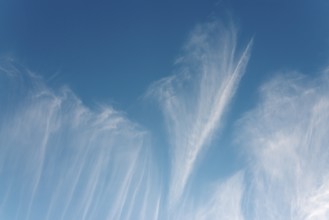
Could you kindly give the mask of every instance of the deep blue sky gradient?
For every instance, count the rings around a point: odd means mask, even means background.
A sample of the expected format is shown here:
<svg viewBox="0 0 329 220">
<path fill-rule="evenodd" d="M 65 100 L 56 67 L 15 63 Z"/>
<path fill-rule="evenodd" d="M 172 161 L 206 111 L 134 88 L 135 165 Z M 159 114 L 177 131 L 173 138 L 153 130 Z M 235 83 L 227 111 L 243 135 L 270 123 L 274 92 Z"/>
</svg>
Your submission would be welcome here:
<svg viewBox="0 0 329 220">
<path fill-rule="evenodd" d="M 262 1 L 258 0 L 246 1 L 235 0 L 229 1 L 168 1 L 164 2 L 154 1 L 123 2 L 119 1 L 61 1 L 14 0 L 0 2 L 0 53 L 2 57 L 12 57 L 31 70 L 50 80 L 50 84 L 67 84 L 87 103 L 92 101 L 113 102 L 120 107 L 126 109 L 142 94 L 150 83 L 160 78 L 171 74 L 174 62 L 189 33 L 196 24 L 216 18 L 233 19 L 240 29 L 241 41 L 243 45 L 253 36 L 255 40 L 252 57 L 246 79 L 241 89 L 246 92 L 244 87 L 252 85 L 254 81 L 258 81 L 271 70 L 281 68 L 293 69 L 298 68 L 303 71 L 310 71 L 328 59 L 329 35 L 329 27 L 326 22 L 329 18 L 329 3 L 323 0 L 316 3 L 309 1 Z"/>
<path fill-rule="evenodd" d="M 156 1 L 146 0 L 141 1 L 89 0 L 0 0 L 0 59 L 12 59 L 20 66 L 42 76 L 48 86 L 56 88 L 66 84 L 91 110 L 105 103 L 124 113 L 127 118 L 137 122 L 151 132 L 155 160 L 160 167 L 162 178 L 169 179 L 170 145 L 166 127 L 158 105 L 144 95 L 152 83 L 179 70 L 175 65 L 176 59 L 184 53 L 183 48 L 189 36 L 197 25 L 220 19 L 224 23 L 233 22 L 239 30 L 238 44 L 240 52 L 253 38 L 251 55 L 246 71 L 230 106 L 224 121 L 224 128 L 217 133 L 202 163 L 197 167 L 196 186 L 228 177 L 245 165 L 236 149 L 232 147 L 238 119 L 255 106 L 259 101 L 258 87 L 279 72 L 299 71 L 305 74 L 317 74 L 328 65 L 329 43 L 329 1 L 325 0 L 185 0 Z M 9 92 L 6 87 L 0 88 L 0 99 L 7 98 L 6 92 L 22 95 L 8 84 Z M 14 102 L 8 97 L 7 103 Z M 7 110 L 13 108 L 6 105 Z"/>
</svg>

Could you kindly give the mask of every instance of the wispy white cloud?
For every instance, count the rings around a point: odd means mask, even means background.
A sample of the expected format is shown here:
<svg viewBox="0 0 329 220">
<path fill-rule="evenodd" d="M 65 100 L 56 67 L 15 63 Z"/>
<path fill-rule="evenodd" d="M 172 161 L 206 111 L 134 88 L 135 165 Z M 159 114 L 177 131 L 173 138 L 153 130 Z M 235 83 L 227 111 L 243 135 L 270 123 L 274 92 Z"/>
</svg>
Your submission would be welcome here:
<svg viewBox="0 0 329 220">
<path fill-rule="evenodd" d="M 189 197 L 187 201 L 178 205 L 179 208 L 176 211 L 171 217 L 171 219 L 177 219 L 206 220 L 210 219 L 233 220 L 244 220 L 242 209 L 242 199 L 244 191 L 244 172 L 239 172 L 228 178 L 228 179 L 219 181 L 208 185 L 206 190 L 198 197 L 193 196 Z"/>
<path fill-rule="evenodd" d="M 178 62 L 180 66 L 179 73 L 171 77 L 159 81 L 151 86 L 149 93 L 158 97 L 163 108 L 169 133 L 172 163 L 169 194 L 165 195 L 154 166 L 155 162 L 151 155 L 148 132 L 130 121 L 121 113 L 109 107 L 103 107 L 98 110 L 92 110 L 87 107 L 66 87 L 56 91 L 47 88 L 42 79 L 31 73 L 23 73 L 25 68 L 18 68 L 14 65 L 2 65 L 2 76 L 10 85 L 6 89 L 19 88 L 19 94 L 11 93 L 10 101 L 5 98 L 0 100 L 4 105 L 11 102 L 11 107 L 1 114 L 6 119 L 6 123 L 1 123 L 0 137 L 0 165 L 1 177 L 3 178 L 1 194 L 5 195 L 1 201 L 0 216 L 21 219 L 165 219 L 169 218 L 176 219 L 187 218 L 185 210 L 190 210 L 190 219 L 204 219 L 218 217 L 240 219 L 241 212 L 239 203 L 242 192 L 242 174 L 238 174 L 223 183 L 211 187 L 216 193 L 210 193 L 205 199 L 186 195 L 182 204 L 177 203 L 183 194 L 197 160 L 204 151 L 222 121 L 221 120 L 243 74 L 250 55 L 251 42 L 238 55 L 236 51 L 236 31 L 233 26 L 225 26 L 217 22 L 198 26 L 192 34 L 185 48 L 184 56 L 180 57 Z M 220 212 L 222 205 L 226 209 L 234 210 L 234 214 Z M 12 203 L 20 203 L 15 210 L 7 211 Z M 168 213 L 163 207 L 167 207 L 169 201 L 172 212 Z M 223 202 L 230 193 L 230 203 Z M 190 204 L 188 200 L 193 200 L 196 204 Z M 13 194 L 12 189 L 18 193 Z"/>
<path fill-rule="evenodd" d="M 329 69 L 318 75 L 308 76 L 291 71 L 279 74 L 261 87 L 259 103 L 236 124 L 236 136 L 242 152 L 240 156 L 245 159 L 245 167 L 228 177 L 202 186 L 196 194 L 189 186 L 194 180 L 191 176 L 197 163 L 205 152 L 217 130 L 223 123 L 223 116 L 236 90 L 250 56 L 251 42 L 237 54 L 237 32 L 234 27 L 213 23 L 198 26 L 192 34 L 185 48 L 184 55 L 177 60 L 178 73 L 155 83 L 149 89 L 149 94 L 159 99 L 165 118 L 170 146 L 171 171 L 168 190 L 165 177 L 158 171 L 148 131 L 130 120 L 122 113 L 108 106 L 92 109 L 87 107 L 67 88 L 52 90 L 46 86 L 41 78 L 9 62 L 1 63 L 0 68 L 0 219 L 34 220 L 97 219 L 171 219 L 272 220 L 277 219 L 320 220 L 329 218 L 329 86 Z"/>
<path fill-rule="evenodd" d="M 314 79 L 297 73 L 283 73 L 261 87 L 261 100 L 257 107 L 245 116 L 242 121 L 244 128 L 237 135 L 243 138 L 246 153 L 249 157 L 248 169 L 251 173 L 249 190 L 246 195 L 248 203 L 245 208 L 248 212 L 249 219 L 300 219 L 315 220 L 328 219 L 329 215 L 329 162 L 329 153 L 328 149 L 329 137 L 329 87 L 328 72 Z"/>
<path fill-rule="evenodd" d="M 177 60 L 180 65 L 179 73 L 175 75 L 161 80 L 152 85 L 148 93 L 154 95 L 159 99 L 165 117 L 168 130 L 171 147 L 171 166 L 170 201 L 172 207 L 180 200 L 197 160 L 204 152 L 209 142 L 212 138 L 217 128 L 222 124 L 223 114 L 227 108 L 236 90 L 238 84 L 245 70 L 250 54 L 251 41 L 240 54 L 237 54 L 237 30 L 232 26 L 226 26 L 216 22 L 212 23 L 199 25 L 192 33 L 188 42 L 185 47 L 184 55 Z"/>
<path fill-rule="evenodd" d="M 7 97 L 1 96 L 0 105 L 5 106 L 10 102 L 11 108 L 1 110 L 1 119 L 0 134 L 0 219 L 85 219 L 152 219 L 154 215 L 154 210 L 159 209 L 159 204 L 144 201 L 156 201 L 160 198 L 161 186 L 158 180 L 156 167 L 151 159 L 149 135 L 146 131 L 136 124 L 130 121 L 121 113 L 109 107 L 103 107 L 98 110 L 92 110 L 82 104 L 80 100 L 66 87 L 57 92 L 50 89 L 39 79 L 26 73 L 22 73 L 12 64 L 2 68 L 1 79 L 3 84 L 9 84 L 17 89 L 19 97 L 15 97 L 15 93 L 6 93 Z"/>
</svg>

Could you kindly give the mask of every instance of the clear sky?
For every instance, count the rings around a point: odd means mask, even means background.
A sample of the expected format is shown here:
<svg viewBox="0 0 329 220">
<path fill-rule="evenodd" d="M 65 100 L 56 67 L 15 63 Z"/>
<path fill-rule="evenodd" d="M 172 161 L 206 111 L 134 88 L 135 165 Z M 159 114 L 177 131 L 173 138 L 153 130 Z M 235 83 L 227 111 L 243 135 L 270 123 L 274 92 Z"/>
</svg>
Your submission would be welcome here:
<svg viewBox="0 0 329 220">
<path fill-rule="evenodd" d="M 295 219 L 320 220 L 329 218 L 329 152 L 328 148 L 329 116 L 329 2 L 324 0 L 215 0 L 148 1 L 82 0 L 0 0 L 0 219 L 36 220 L 71 219 L 211 219 L 232 220 Z"/>
</svg>

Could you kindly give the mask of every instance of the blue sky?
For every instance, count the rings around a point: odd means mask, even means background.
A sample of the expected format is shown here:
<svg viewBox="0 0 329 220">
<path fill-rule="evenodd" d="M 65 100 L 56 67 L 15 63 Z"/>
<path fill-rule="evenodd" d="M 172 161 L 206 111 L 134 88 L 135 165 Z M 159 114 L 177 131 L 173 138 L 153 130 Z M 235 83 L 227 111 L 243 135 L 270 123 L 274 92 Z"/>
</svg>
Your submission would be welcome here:
<svg viewBox="0 0 329 220">
<path fill-rule="evenodd" d="M 275 1 L 269 0 L 169 1 L 165 2 L 143 1 L 136 2 L 102 1 L 71 1 L 2 0 L 0 7 L 0 219 L 7 219 L 216 219 L 242 220 L 261 219 L 328 219 L 329 215 L 329 163 L 328 139 L 329 123 L 328 57 L 329 51 L 329 3 L 325 1 Z"/>
</svg>

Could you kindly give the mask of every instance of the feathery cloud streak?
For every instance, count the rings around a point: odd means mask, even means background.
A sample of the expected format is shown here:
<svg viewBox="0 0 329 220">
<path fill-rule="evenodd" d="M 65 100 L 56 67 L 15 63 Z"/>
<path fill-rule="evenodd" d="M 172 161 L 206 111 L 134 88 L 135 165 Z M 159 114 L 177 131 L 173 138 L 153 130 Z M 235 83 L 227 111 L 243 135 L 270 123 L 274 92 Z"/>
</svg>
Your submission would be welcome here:
<svg viewBox="0 0 329 220">
<path fill-rule="evenodd" d="M 230 177 L 212 184 L 208 183 L 206 190 L 203 190 L 202 194 L 199 198 L 194 195 L 188 195 L 183 202 L 171 217 L 171 219 L 177 219 L 206 220 L 210 219 L 231 220 L 244 220 L 242 209 L 242 200 L 244 192 L 244 172 L 238 172 Z"/>
<path fill-rule="evenodd" d="M 238 122 L 236 136 L 242 151 L 241 156 L 246 159 L 245 167 L 228 178 L 205 186 L 198 195 L 185 189 L 193 180 L 191 176 L 198 161 L 210 143 L 216 131 L 222 124 L 223 116 L 242 76 L 250 54 L 251 42 L 240 54 L 236 56 L 236 29 L 214 23 L 199 26 L 191 35 L 184 56 L 179 59 L 181 66 L 177 75 L 158 81 L 150 87 L 149 93 L 159 98 L 166 120 L 170 145 L 171 177 L 168 196 L 166 193 L 166 180 L 161 180 L 152 152 L 148 131 L 127 119 L 124 114 L 105 106 L 96 111 L 87 107 L 68 89 L 51 90 L 36 76 L 15 65 L 4 63 L 0 64 L 0 218 L 25 220 L 80 219 L 193 219 L 250 220 L 277 219 L 320 220 L 329 218 L 329 136 L 329 70 L 314 79 L 295 72 L 280 74 L 261 87 L 259 103 Z"/>
<path fill-rule="evenodd" d="M 266 219 L 270 220 L 279 219 L 316 220 L 329 219 L 329 152 L 328 148 L 329 138 L 329 86 L 328 70 L 315 80 L 298 73 L 289 73 L 281 74 L 261 87 L 261 100 L 258 106 L 242 119 L 243 131 L 237 134 L 243 140 L 246 154 L 249 158 L 248 170 L 250 174 L 249 179 L 249 189 L 246 193 L 246 203 L 244 208 L 246 212 L 246 219 Z"/>
<path fill-rule="evenodd" d="M 139 126 L 131 122 L 121 113 L 109 107 L 103 107 L 98 111 L 92 110 L 83 105 L 79 99 L 68 89 L 64 88 L 59 91 L 53 91 L 46 87 L 41 79 L 28 73 L 24 74 L 13 65 L 8 65 L 2 68 L 0 75 L 2 88 L 7 88 L 7 97 L 1 97 L 1 106 L 10 106 L 1 110 L 0 143 L 0 219 L 40 219 L 45 220 L 58 219 L 157 219 L 158 203 L 152 202 L 160 199 L 160 189 L 155 167 L 152 163 L 148 133 Z"/>
<path fill-rule="evenodd" d="M 173 76 L 160 80 L 151 86 L 149 93 L 157 96 L 159 100 L 165 117 L 168 130 L 171 147 L 171 164 L 170 203 L 174 206 L 180 199 L 184 191 L 191 174 L 200 155 L 204 153 L 217 128 L 221 125 L 224 113 L 228 106 L 235 92 L 239 82 L 245 70 L 250 54 L 251 41 L 239 56 L 236 51 L 237 43 L 237 30 L 232 26 L 227 27 L 216 22 L 203 25 L 199 25 L 192 33 L 188 42 L 185 48 L 185 55 L 180 58 L 178 62 L 181 66 L 180 72 Z"/>
</svg>

